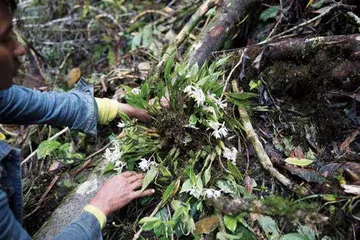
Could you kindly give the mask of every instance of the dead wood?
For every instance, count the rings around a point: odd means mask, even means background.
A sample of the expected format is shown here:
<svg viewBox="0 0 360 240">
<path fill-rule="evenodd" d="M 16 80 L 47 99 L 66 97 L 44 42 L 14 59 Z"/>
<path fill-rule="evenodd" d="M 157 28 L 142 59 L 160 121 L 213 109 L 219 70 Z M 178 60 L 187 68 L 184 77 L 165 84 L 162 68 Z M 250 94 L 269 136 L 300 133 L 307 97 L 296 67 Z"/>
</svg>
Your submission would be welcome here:
<svg viewBox="0 0 360 240">
<path fill-rule="evenodd" d="M 211 201 L 212 203 L 218 210 L 227 215 L 233 216 L 237 216 L 239 213 L 246 212 L 265 215 L 272 216 L 278 216 L 283 217 L 290 221 L 298 220 L 306 222 L 308 224 L 320 224 L 326 222 L 328 218 L 314 211 L 313 207 L 309 206 L 306 208 L 298 204 L 289 202 L 285 200 L 273 198 L 269 198 L 264 200 L 241 198 L 236 198 L 232 199 L 221 197 Z"/>
<path fill-rule="evenodd" d="M 349 52 L 349 59 L 358 60 L 360 59 L 360 34 L 353 34 L 349 35 L 344 35 L 322 36 L 317 37 L 297 38 L 288 39 L 276 42 L 270 43 L 265 46 L 258 46 L 256 45 L 247 47 L 247 52 L 249 56 L 254 57 L 264 49 L 265 49 L 264 56 L 272 60 L 278 60 L 291 59 L 305 57 L 310 53 L 319 50 L 319 49 L 340 48 L 344 51 Z"/>
<path fill-rule="evenodd" d="M 247 10 L 256 3 L 263 1 L 261 0 L 224 0 L 219 7 L 219 11 L 209 25 L 203 29 L 198 41 L 194 46 L 195 49 L 191 51 L 189 58 L 189 64 L 192 65 L 196 63 L 200 66 L 202 66 L 206 60 L 210 59 L 214 51 L 220 50 L 224 43 L 226 38 L 231 37 L 229 35 L 232 31 L 239 19 L 243 18 L 247 15 Z"/>
<path fill-rule="evenodd" d="M 266 153 L 264 148 L 257 135 L 251 123 L 250 118 L 245 107 L 239 107 L 238 109 L 247 140 L 251 143 L 254 148 L 254 150 L 261 165 L 270 175 L 283 185 L 289 189 L 292 189 L 293 183 L 285 176 L 278 171 L 273 165 L 269 157 Z M 239 92 L 238 88 L 235 81 L 233 81 L 233 88 L 235 92 Z"/>
</svg>

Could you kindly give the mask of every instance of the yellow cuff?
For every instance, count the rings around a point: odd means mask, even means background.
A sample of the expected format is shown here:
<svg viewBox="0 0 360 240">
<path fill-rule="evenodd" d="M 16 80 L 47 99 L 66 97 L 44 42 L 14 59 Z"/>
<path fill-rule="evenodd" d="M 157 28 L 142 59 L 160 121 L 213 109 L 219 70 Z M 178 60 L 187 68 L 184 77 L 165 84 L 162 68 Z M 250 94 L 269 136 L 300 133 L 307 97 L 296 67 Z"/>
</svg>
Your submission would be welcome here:
<svg viewBox="0 0 360 240">
<path fill-rule="evenodd" d="M 107 98 L 95 98 L 98 108 L 98 122 L 103 125 L 106 125 L 110 122 L 116 117 L 118 112 L 119 106 L 118 102 L 116 100 L 112 100 Z"/>
<path fill-rule="evenodd" d="M 101 229 L 103 229 L 106 223 L 107 219 L 107 218 L 103 212 L 99 209 L 96 207 L 92 205 L 86 205 L 83 210 L 92 214 L 96 217 L 100 225 Z"/>
</svg>

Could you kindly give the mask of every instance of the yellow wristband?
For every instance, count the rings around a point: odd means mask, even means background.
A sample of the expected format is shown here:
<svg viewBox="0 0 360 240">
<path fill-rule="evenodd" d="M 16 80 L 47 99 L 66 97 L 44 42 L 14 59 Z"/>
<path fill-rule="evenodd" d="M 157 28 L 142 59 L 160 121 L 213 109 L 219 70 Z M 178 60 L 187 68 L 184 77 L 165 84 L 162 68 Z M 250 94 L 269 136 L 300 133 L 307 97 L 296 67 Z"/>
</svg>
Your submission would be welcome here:
<svg viewBox="0 0 360 240">
<path fill-rule="evenodd" d="M 100 225 L 101 229 L 103 229 L 106 223 L 107 219 L 107 218 L 103 212 L 99 209 L 96 207 L 92 205 L 86 205 L 83 210 L 92 214 L 96 217 Z"/>
<path fill-rule="evenodd" d="M 95 98 L 98 108 L 98 122 L 103 125 L 105 125 L 112 121 L 117 115 L 119 107 L 119 103 L 115 100 L 113 100 L 106 98 Z"/>
</svg>

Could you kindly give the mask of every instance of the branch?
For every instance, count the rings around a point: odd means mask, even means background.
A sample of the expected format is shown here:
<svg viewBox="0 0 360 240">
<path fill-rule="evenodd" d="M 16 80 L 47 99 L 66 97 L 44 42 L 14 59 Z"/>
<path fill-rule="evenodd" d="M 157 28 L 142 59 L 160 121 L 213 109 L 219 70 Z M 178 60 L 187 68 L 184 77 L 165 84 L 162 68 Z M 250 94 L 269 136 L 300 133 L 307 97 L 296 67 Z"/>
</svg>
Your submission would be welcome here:
<svg viewBox="0 0 360 240">
<path fill-rule="evenodd" d="M 270 173 L 270 175 L 282 184 L 290 190 L 293 186 L 292 182 L 275 168 L 274 167 L 270 159 L 266 153 L 262 144 L 256 134 L 252 125 L 248 114 L 245 108 L 243 107 L 239 107 L 238 110 L 245 133 L 247 137 L 247 139 L 253 146 L 256 154 L 260 163 L 264 169 Z M 233 86 L 234 92 L 240 93 L 237 86 L 236 81 L 233 81 Z"/>
<path fill-rule="evenodd" d="M 232 31 L 236 24 L 238 20 L 246 15 L 248 9 L 254 4 L 263 1 L 261 0 L 224 0 L 219 8 L 220 9 L 212 21 L 208 26 L 204 28 L 200 36 L 198 42 L 194 46 L 195 49 L 191 51 L 189 58 L 189 64 L 192 65 L 197 63 L 201 67 L 204 63 L 204 62 L 210 59 L 212 55 L 212 52 L 219 50 L 222 47 L 225 40 Z"/>
</svg>

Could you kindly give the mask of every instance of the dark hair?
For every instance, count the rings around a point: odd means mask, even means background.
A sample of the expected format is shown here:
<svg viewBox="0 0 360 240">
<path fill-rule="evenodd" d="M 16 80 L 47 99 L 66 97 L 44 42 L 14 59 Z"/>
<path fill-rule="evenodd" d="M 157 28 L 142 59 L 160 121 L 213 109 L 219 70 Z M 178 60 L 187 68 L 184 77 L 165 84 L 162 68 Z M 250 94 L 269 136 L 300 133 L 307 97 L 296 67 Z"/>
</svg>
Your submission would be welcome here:
<svg viewBox="0 0 360 240">
<path fill-rule="evenodd" d="M 5 0 L 5 4 L 9 9 L 12 14 L 16 9 L 17 7 L 16 1 L 15 3 L 15 0 Z"/>
</svg>

